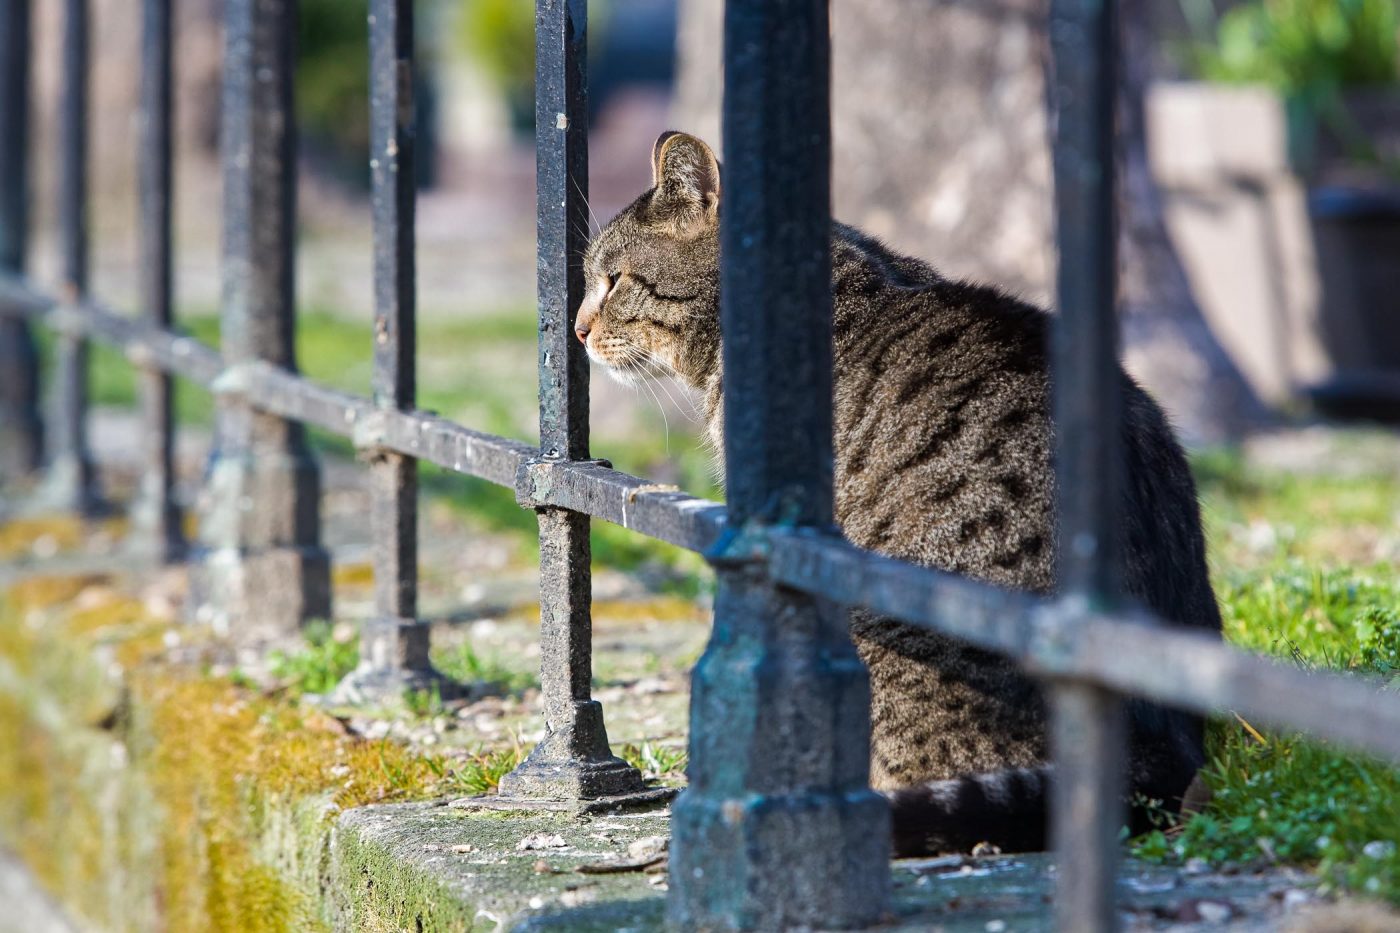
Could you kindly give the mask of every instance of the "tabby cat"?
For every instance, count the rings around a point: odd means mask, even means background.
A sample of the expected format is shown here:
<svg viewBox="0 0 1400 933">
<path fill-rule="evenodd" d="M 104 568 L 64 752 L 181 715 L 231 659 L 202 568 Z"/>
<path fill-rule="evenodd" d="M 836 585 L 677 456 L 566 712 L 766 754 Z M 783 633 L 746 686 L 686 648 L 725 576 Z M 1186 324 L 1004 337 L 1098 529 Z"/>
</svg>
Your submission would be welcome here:
<svg viewBox="0 0 1400 933">
<path fill-rule="evenodd" d="M 1051 316 L 992 288 L 947 280 L 922 261 L 898 255 L 851 227 L 832 224 L 836 518 L 849 541 L 885 555 L 1044 595 L 1055 590 L 1055 493 L 1047 352 Z M 855 610 L 850 633 L 870 672 L 872 695 L 872 786 L 891 798 L 897 854 L 966 850 L 983 841 L 1008 851 L 1044 848 L 1048 781 L 1044 702 L 1038 685 L 1001 657 L 887 618 Z M 575 327 L 591 358 L 626 381 L 642 376 L 674 376 L 703 393 L 709 438 L 720 449 L 722 389 L 719 316 L 719 248 L 720 166 L 709 146 L 692 136 L 667 132 L 653 147 L 654 186 L 612 220 L 591 243 L 585 258 L 587 290 Z M 1126 592 L 1172 624 L 1220 632 L 1220 615 L 1208 578 L 1196 493 L 1187 462 L 1161 409 L 1124 373 L 1120 379 L 1124 473 L 1121 510 Z M 1130 784 L 1132 795 L 1178 806 L 1203 759 L 1201 720 L 1135 700 L 1130 706 Z"/>
</svg>

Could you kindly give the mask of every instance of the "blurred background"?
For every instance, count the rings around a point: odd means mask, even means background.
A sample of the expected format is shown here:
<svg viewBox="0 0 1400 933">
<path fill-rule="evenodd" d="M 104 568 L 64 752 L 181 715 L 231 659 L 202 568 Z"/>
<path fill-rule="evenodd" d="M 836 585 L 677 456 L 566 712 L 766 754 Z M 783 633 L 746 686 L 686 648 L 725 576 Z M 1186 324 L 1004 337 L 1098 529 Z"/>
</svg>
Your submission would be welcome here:
<svg viewBox="0 0 1400 933">
<path fill-rule="evenodd" d="M 1155 392 L 1192 448 L 1213 577 L 1231 643 L 1305 667 L 1400 675 L 1400 121 L 1396 0 L 1121 0 L 1123 56 L 1119 115 L 1122 332 L 1128 367 Z M 265 657 L 246 651 L 170 688 L 145 655 L 204 663 L 180 617 L 180 577 L 50 580 L 54 557 L 109 561 L 121 547 L 122 521 L 0 520 L 0 584 L 37 573 L 13 612 L 0 605 L 0 656 L 47 659 L 33 706 L 47 716 L 53 698 L 98 739 L 78 765 L 38 715 L 0 699 L 0 787 L 0 818 L 22 827 L 6 841 L 92 917 L 106 917 L 115 893 L 204 907 L 206 897 L 264 912 L 267 892 L 237 893 L 265 876 L 231 857 L 196 878 L 181 853 L 212 838 L 262 852 L 246 800 L 244 776 L 280 769 L 324 790 L 325 718 L 295 697 L 325 695 L 359 660 L 355 621 L 374 614 L 367 478 L 348 442 L 310 431 L 323 462 L 322 532 L 334 555 L 335 619 Z M 1055 261 L 1045 85 L 1047 0 L 833 0 L 834 213 L 954 276 L 975 278 L 1050 304 Z M 469 426 L 533 442 L 537 438 L 532 5 L 522 0 L 420 0 L 419 405 Z M 536 520 L 507 490 L 423 466 L 419 614 L 435 624 L 433 664 L 459 682 L 499 686 L 465 706 L 430 705 L 380 719 L 357 713 L 336 743 L 379 750 L 353 773 L 330 771 L 346 802 L 485 792 L 542 734 L 536 714 L 539 610 Z M 1144 836 L 1134 851 L 1147 859 L 1317 865 L 1327 883 L 1400 902 L 1400 771 L 1232 718 L 1211 726 L 1213 809 L 1176 830 Z M 301 0 L 298 363 L 313 379 L 362 395 L 369 390 L 372 300 L 368 157 L 366 0 Z M 676 779 L 684 768 L 688 674 L 709 636 L 711 577 L 702 559 L 598 521 L 592 524 L 595 696 L 606 704 L 613 747 L 648 773 Z M 664 128 L 690 129 L 718 146 L 722 0 L 591 0 L 591 209 L 602 222 L 650 184 L 650 146 Z M 178 327 L 218 344 L 221 0 L 177 0 L 176 286 Z M 139 19 L 130 0 L 93 0 L 92 159 L 93 293 L 120 310 L 137 310 L 136 113 Z M 690 396 L 673 383 L 626 389 L 599 374 L 592 381 L 593 452 L 624 469 L 711 499 L 722 495 Z M 36 3 L 32 272 L 49 286 L 58 278 L 53 221 L 60 3 Z M 143 465 L 132 366 L 109 349 L 93 347 L 91 436 L 111 498 L 128 502 Z M 118 756 L 91 692 L 110 679 L 111 643 L 149 686 L 136 706 L 159 711 L 155 763 Z M 210 395 L 184 382 L 178 388 L 180 498 L 194 501 L 213 423 Z M 109 816 L 124 814 L 140 839 L 164 832 L 174 884 L 103 866 L 146 849 L 112 841 Z M 143 808 L 108 805 L 122 786 L 188 814 L 162 828 Z M 76 634 L 100 647 L 101 677 L 73 661 Z M 384 736 L 405 740 L 419 764 L 385 765 Z"/>
<path fill-rule="evenodd" d="M 1129 0 L 1123 4 L 1124 75 L 1121 120 L 1124 344 L 1129 365 L 1163 400 L 1190 443 L 1208 446 L 1299 416 L 1400 418 L 1400 169 L 1400 97 L 1395 0 Z M 835 213 L 953 275 L 978 278 L 1046 303 L 1053 293 L 1053 237 L 1044 85 L 1046 0 L 833 0 Z M 519 0 L 424 0 L 419 4 L 421 180 L 418 226 L 422 404 L 467 424 L 522 438 L 534 438 L 533 10 Z M 299 260 L 301 365 L 313 375 L 359 391 L 367 385 L 370 304 L 366 0 L 303 0 L 297 95 L 303 133 Z M 591 191 L 594 214 L 604 221 L 648 184 L 650 142 L 668 126 L 689 129 L 719 144 L 720 0 L 596 0 L 590 5 Z M 218 287 L 220 1 L 185 0 L 178 7 L 177 295 L 181 326 L 214 342 Z M 136 286 L 134 127 L 138 23 L 125 0 L 94 0 L 93 94 L 94 292 L 131 308 Z M 595 448 L 624 467 L 702 494 L 716 494 L 709 456 L 698 449 L 692 404 L 677 385 L 631 392 L 595 379 Z M 38 7 L 36 153 L 51 152 L 57 81 L 58 5 Z M 36 158 L 34 267 L 43 280 L 54 268 L 52 159 Z M 133 392 L 124 366 L 106 366 L 98 355 L 98 402 L 124 402 Z M 184 417 L 206 421 L 210 404 L 192 388 L 181 394 Z"/>
</svg>

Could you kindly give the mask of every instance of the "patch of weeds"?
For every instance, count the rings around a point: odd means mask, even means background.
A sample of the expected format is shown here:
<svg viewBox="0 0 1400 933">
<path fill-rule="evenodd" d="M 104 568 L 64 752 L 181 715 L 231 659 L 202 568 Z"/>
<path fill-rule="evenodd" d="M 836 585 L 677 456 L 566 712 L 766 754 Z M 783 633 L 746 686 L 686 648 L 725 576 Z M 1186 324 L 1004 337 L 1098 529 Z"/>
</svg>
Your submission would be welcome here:
<svg viewBox="0 0 1400 933">
<path fill-rule="evenodd" d="M 1393 568 L 1376 568 L 1375 572 L 1344 568 L 1327 570 L 1292 560 L 1278 569 L 1229 574 L 1217 584 L 1227 640 L 1242 647 L 1290 657 L 1306 667 L 1320 666 L 1390 677 L 1400 668 L 1400 584 L 1395 580 Z"/>
<path fill-rule="evenodd" d="M 4 602 L 12 606 L 18 612 L 23 613 L 33 610 L 54 609 L 72 601 L 80 594 L 90 587 L 110 585 L 111 577 L 105 574 L 53 574 L 27 577 L 10 586 L 3 594 Z"/>
<path fill-rule="evenodd" d="M 420 718 L 429 718 L 439 715 L 444 711 L 444 707 L 439 687 L 434 683 L 427 689 L 405 689 L 402 699 L 405 709 L 414 716 Z"/>
<path fill-rule="evenodd" d="M 1395 689 L 1400 668 L 1400 585 L 1391 564 L 1366 565 L 1385 553 L 1377 545 L 1393 534 L 1400 483 L 1394 475 L 1351 471 L 1292 472 L 1251 467 L 1239 452 L 1217 451 L 1193 456 L 1227 640 L 1241 647 L 1282 657 L 1306 670 L 1340 670 L 1376 677 L 1379 689 Z M 1139 857 L 1174 862 L 1197 858 L 1214 865 L 1295 864 L 1317 869 L 1327 887 L 1400 901 L 1400 768 L 1291 733 L 1260 732 L 1237 718 L 1212 722 L 1208 740 L 1209 763 L 1202 773 L 1214 796 L 1203 812 L 1181 825 L 1166 824 L 1132 843 Z"/>
<path fill-rule="evenodd" d="M 617 755 L 637 769 L 648 779 L 683 779 L 688 761 L 688 751 L 684 748 L 643 741 L 639 744 L 628 743 L 620 748 Z"/>
<path fill-rule="evenodd" d="M 0 594 L 0 651 L 23 679 L 24 690 L 0 694 L 0 777 L 11 790 L 0 812 L 0 823 L 18 827 L 15 846 L 38 876 L 76 903 L 78 913 L 106 920 L 105 882 L 114 872 L 133 883 L 129 903 L 158 902 L 161 922 L 168 929 L 328 930 L 321 916 L 316 856 L 334 811 L 367 803 L 421 799 L 446 793 L 447 783 L 429 759 L 392 741 L 374 742 L 358 737 L 332 717 L 281 696 L 270 696 L 160 659 L 158 638 L 151 643 L 147 633 L 159 620 L 141 615 L 142 604 L 100 578 L 75 578 L 26 588 L 24 603 L 10 593 Z M 121 692 L 111 689 L 108 649 L 147 644 L 140 662 L 127 665 Z M 73 724 L 100 722 L 114 709 L 128 759 L 111 765 L 111 736 Z M 30 626 L 23 619 L 38 603 L 47 606 L 44 626 Z M 271 829 L 296 825 L 293 835 Z"/>
<path fill-rule="evenodd" d="M 1208 740 L 1209 762 L 1202 775 L 1214 794 L 1205 811 L 1180 825 L 1168 825 L 1135 841 L 1134 850 L 1140 857 L 1171 862 L 1199 858 L 1211 864 L 1297 864 L 1317 869 L 1327 887 L 1400 901 L 1400 769 L 1296 734 L 1261 732 L 1239 718 L 1211 723 Z M 1217 583 L 1227 639 L 1238 646 L 1284 657 L 1304 670 L 1340 670 L 1376 677 L 1378 690 L 1393 689 L 1400 666 L 1400 590 L 1390 570 L 1323 569 L 1296 559 L 1271 568 L 1235 571 Z"/>
<path fill-rule="evenodd" d="M 525 752 L 518 739 L 512 746 L 493 749 L 483 749 L 463 759 L 451 762 L 450 768 L 445 768 L 440 762 L 436 766 L 443 770 L 443 778 L 450 789 L 466 796 L 473 796 L 491 793 L 498 788 L 501 778 L 510 772 L 524 759 Z"/>
<path fill-rule="evenodd" d="M 313 621 L 304 627 L 305 648 L 292 652 L 274 651 L 269 656 L 271 674 L 289 685 L 295 693 L 329 694 L 343 678 L 355 669 L 359 660 L 359 638 L 357 633 L 338 633 L 334 627 L 324 621 Z"/>
<path fill-rule="evenodd" d="M 489 685 L 504 693 L 515 694 L 539 685 L 536 672 L 522 670 L 507 663 L 499 656 L 480 653 L 469 643 L 465 642 L 453 647 L 434 651 L 432 659 L 434 665 L 443 674 L 456 682 L 467 685 L 478 684 Z"/>
<path fill-rule="evenodd" d="M 386 749 L 390 749 L 391 745 L 388 739 L 382 739 L 377 744 L 378 767 L 391 792 L 396 794 L 405 795 L 412 793 L 422 787 L 422 770 L 425 765 L 428 771 L 436 776 L 436 769 L 424 761 L 405 761 L 400 754 L 386 754 Z M 391 749 L 396 753 L 400 751 L 400 746 L 394 745 Z"/>
<path fill-rule="evenodd" d="M 1212 725 L 1212 759 L 1203 774 L 1214 795 L 1206 810 L 1182 824 L 1147 834 L 1135 844 L 1135 855 L 1164 862 L 1200 858 L 1211 864 L 1298 864 L 1317 868 L 1327 887 L 1368 894 L 1400 904 L 1400 769 L 1293 735 L 1262 734 L 1262 743 L 1242 724 L 1221 722 Z"/>
</svg>

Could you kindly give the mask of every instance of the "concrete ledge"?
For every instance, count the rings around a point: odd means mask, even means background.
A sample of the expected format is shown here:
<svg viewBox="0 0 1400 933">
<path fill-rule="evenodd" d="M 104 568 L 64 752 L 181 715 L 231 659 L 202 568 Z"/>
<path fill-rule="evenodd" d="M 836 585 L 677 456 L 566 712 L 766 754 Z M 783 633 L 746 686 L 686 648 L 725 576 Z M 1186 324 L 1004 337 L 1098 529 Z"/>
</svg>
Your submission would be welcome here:
<svg viewBox="0 0 1400 933">
<path fill-rule="evenodd" d="M 660 841 L 670 835 L 668 812 L 575 816 L 560 812 L 465 810 L 431 803 L 370 806 L 343 813 L 333 832 L 330 882 L 337 930 L 461 931 L 488 928 L 515 931 L 647 931 L 664 929 L 667 879 Z M 875 928 L 885 931 L 1049 931 L 1054 875 L 1050 857 L 1035 856 L 950 857 L 902 861 L 894 867 L 894 912 Z M 1119 887 L 1123 926 L 1130 929 L 1277 930 L 1292 891 L 1301 893 L 1315 882 L 1301 872 L 1276 869 L 1264 872 L 1194 873 L 1132 861 L 1124 864 Z"/>
<path fill-rule="evenodd" d="M 344 812 L 337 821 L 332 838 L 331 884 L 338 928 L 455 931 L 483 928 L 587 930 L 654 929 L 662 925 L 664 875 L 643 866 L 660 856 L 669 827 L 665 812 L 584 816 L 538 811 L 467 810 L 429 803 L 370 806 Z"/>
</svg>

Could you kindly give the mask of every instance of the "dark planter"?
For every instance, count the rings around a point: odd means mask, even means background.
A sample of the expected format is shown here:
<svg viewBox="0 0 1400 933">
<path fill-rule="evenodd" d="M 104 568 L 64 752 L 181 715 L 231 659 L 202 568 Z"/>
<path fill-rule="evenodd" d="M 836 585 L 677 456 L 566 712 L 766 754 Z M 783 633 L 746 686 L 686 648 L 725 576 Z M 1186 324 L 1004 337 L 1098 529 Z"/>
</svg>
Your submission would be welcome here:
<svg viewBox="0 0 1400 933">
<path fill-rule="evenodd" d="M 1320 187 L 1309 193 L 1309 208 L 1320 285 L 1319 337 L 1336 370 L 1328 379 L 1307 389 L 1309 397 L 1320 410 L 1328 415 L 1400 422 L 1400 190 L 1376 188 Z"/>
</svg>

